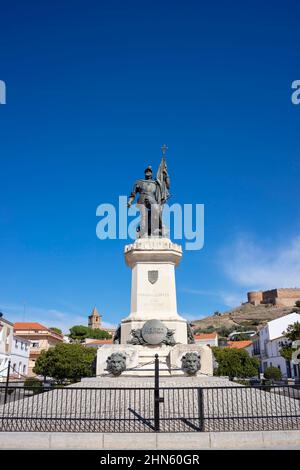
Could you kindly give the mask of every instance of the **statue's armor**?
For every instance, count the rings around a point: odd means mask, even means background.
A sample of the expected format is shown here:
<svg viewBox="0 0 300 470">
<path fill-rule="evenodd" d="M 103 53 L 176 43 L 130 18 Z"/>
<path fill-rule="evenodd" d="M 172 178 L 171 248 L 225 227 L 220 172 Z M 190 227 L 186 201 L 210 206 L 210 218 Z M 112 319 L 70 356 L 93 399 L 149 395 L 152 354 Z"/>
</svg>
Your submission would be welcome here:
<svg viewBox="0 0 300 470">
<path fill-rule="evenodd" d="M 139 237 L 150 236 L 166 236 L 166 231 L 162 221 L 162 215 L 163 207 L 169 196 L 168 190 L 170 186 L 170 180 L 168 175 L 164 156 L 162 160 L 157 173 L 157 177 L 154 181 L 152 178 L 152 168 L 149 166 L 145 171 L 145 175 L 151 173 L 151 178 L 147 179 L 137 179 L 128 200 L 128 207 L 130 207 L 136 196 L 138 193 L 137 207 L 140 211 L 141 217 L 140 224 L 137 229 Z"/>
<path fill-rule="evenodd" d="M 157 204 L 156 197 L 157 188 L 157 184 L 155 180 L 144 180 L 140 179 L 142 180 L 137 180 L 134 186 L 133 190 L 131 194 L 131 197 L 135 197 L 136 194 L 139 193 L 139 198 L 138 196 L 137 204 L 144 205 L 148 206 L 152 204 Z"/>
</svg>

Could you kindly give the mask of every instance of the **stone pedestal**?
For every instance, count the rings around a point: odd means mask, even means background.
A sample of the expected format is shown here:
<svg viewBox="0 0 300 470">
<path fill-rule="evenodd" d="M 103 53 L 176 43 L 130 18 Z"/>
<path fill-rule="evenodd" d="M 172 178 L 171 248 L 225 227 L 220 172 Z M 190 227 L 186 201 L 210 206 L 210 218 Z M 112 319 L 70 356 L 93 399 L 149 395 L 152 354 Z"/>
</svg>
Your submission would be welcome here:
<svg viewBox="0 0 300 470">
<path fill-rule="evenodd" d="M 127 346 L 115 344 L 116 345 L 111 345 L 107 344 L 98 349 L 97 352 L 96 376 L 100 376 L 109 375 L 109 372 L 105 369 L 107 369 L 107 360 L 109 356 L 114 353 L 123 353 L 126 357 L 126 368 L 134 368 L 138 366 L 139 362 L 138 352 L 136 348 L 132 346 L 127 345 Z"/>
<path fill-rule="evenodd" d="M 133 244 L 125 246 L 125 256 L 126 264 L 132 269 L 131 308 L 129 315 L 121 321 L 120 336 L 120 344 L 106 345 L 97 350 L 97 376 L 104 376 L 113 373 L 112 366 L 112 360 L 117 370 L 116 364 L 126 361 L 126 370 L 122 371 L 122 376 L 154 376 L 154 358 L 157 353 L 159 357 L 160 376 L 187 375 L 182 368 L 182 356 L 189 352 L 199 352 L 201 367 L 197 374 L 213 375 L 212 351 L 206 346 L 188 344 L 187 321 L 178 314 L 177 309 L 175 270 L 182 258 L 182 246 L 173 243 L 167 238 L 146 237 L 138 239 Z M 107 369 L 107 360 L 111 355 L 109 371 Z M 134 329 L 136 334 L 131 335 Z"/>
<path fill-rule="evenodd" d="M 212 352 L 209 346 L 205 346 L 196 344 L 183 345 L 179 344 L 174 346 L 170 352 L 170 358 L 169 356 L 170 364 L 171 368 L 176 369 L 181 368 L 182 364 L 182 357 L 188 352 L 196 352 L 200 354 L 200 359 L 201 367 L 197 375 L 206 375 L 210 376 L 213 375 L 213 357 Z M 172 375 L 181 375 L 184 373 L 181 371 L 177 371 L 175 370 Z"/>
<path fill-rule="evenodd" d="M 116 344 L 114 345 L 105 345 L 98 349 L 97 354 L 97 364 L 96 375 L 99 376 L 112 375 L 106 370 L 107 366 L 107 358 L 114 353 L 123 353 L 126 357 L 126 371 L 122 372 L 122 376 L 150 376 L 154 375 L 154 362 L 155 354 L 158 354 L 160 363 L 160 376 L 170 376 L 169 358 L 172 347 L 164 345 L 154 346 L 128 345 Z"/>
<path fill-rule="evenodd" d="M 183 344 L 178 344 L 174 346 L 158 345 L 160 346 L 123 345 L 105 345 L 98 349 L 97 354 L 97 368 L 96 373 L 97 377 L 108 375 L 112 375 L 106 370 L 107 366 L 107 358 L 114 353 L 123 353 L 126 357 L 126 371 L 122 372 L 122 376 L 145 377 L 154 376 L 154 362 L 155 354 L 159 355 L 159 375 L 163 377 L 170 376 L 189 376 L 182 369 L 182 357 L 189 352 L 198 352 L 200 356 L 200 362 L 201 366 L 196 375 L 199 376 L 203 375 L 208 376 L 213 376 L 213 358 L 211 349 L 207 346 L 192 344 L 185 345 Z"/>
<path fill-rule="evenodd" d="M 173 243 L 167 238 L 151 238 L 140 238 L 133 244 L 125 246 L 125 257 L 126 263 L 132 270 L 131 305 L 131 311 L 128 317 L 122 320 L 121 325 L 121 344 L 128 344 L 131 338 L 131 330 L 142 328 L 146 321 L 154 319 L 162 321 L 167 328 L 174 330 L 174 338 L 176 343 L 187 344 L 187 323 L 185 319 L 180 316 L 177 311 L 177 306 L 175 276 L 175 267 L 180 263 L 182 256 L 182 250 L 181 246 Z"/>
</svg>

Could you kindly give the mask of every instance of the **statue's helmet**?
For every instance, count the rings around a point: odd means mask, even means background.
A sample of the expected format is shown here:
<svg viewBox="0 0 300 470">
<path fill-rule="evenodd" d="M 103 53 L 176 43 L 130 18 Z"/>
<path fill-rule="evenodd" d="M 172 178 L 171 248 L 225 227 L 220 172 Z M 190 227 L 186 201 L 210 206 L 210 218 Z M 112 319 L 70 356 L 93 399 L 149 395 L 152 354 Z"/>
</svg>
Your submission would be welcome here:
<svg viewBox="0 0 300 470">
<path fill-rule="evenodd" d="M 144 173 L 146 174 L 147 173 L 151 173 L 152 174 L 153 173 L 152 168 L 150 165 L 145 169 Z"/>
</svg>

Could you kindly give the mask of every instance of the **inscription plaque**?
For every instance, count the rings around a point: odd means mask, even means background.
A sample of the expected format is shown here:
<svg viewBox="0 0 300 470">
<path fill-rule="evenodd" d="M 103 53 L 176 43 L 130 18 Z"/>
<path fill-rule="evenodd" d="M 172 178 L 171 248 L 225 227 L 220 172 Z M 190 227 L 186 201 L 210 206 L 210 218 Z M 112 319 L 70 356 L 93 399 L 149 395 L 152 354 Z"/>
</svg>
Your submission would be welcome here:
<svg viewBox="0 0 300 470">
<path fill-rule="evenodd" d="M 168 329 L 167 328 L 161 321 L 155 319 L 151 320 L 150 320 L 145 323 L 142 329 L 142 334 L 143 338 L 148 344 L 155 345 L 161 344 L 166 338 Z"/>
</svg>

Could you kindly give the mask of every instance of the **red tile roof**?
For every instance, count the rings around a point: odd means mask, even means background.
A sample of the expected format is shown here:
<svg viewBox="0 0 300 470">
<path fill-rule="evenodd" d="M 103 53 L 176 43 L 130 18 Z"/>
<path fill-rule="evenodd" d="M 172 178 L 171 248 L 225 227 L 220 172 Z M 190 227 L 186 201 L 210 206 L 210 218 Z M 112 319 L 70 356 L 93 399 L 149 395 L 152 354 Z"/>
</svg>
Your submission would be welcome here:
<svg viewBox="0 0 300 470">
<path fill-rule="evenodd" d="M 252 344 L 252 341 L 250 340 L 244 340 L 240 341 L 228 341 L 227 346 L 228 347 L 231 349 L 241 349 L 246 347 Z"/>
<path fill-rule="evenodd" d="M 212 333 L 203 333 L 194 335 L 194 338 L 199 340 L 214 339 L 219 335 L 215 332 Z"/>
<path fill-rule="evenodd" d="M 39 323 L 35 322 L 18 322 L 14 323 L 14 330 L 48 330 L 48 328 L 44 326 Z"/>
<path fill-rule="evenodd" d="M 60 336 L 62 339 L 63 335 L 52 330 L 37 322 L 17 322 L 15 323 L 14 324 L 14 332 L 22 330 L 25 331 L 32 331 L 30 330 L 39 331 L 48 331 L 53 334 Z"/>
<path fill-rule="evenodd" d="M 98 344 L 108 344 L 113 343 L 113 339 L 97 339 L 99 340 L 95 340 L 90 342 L 85 343 L 85 345 Z"/>
</svg>

